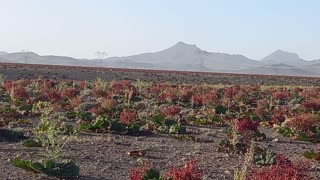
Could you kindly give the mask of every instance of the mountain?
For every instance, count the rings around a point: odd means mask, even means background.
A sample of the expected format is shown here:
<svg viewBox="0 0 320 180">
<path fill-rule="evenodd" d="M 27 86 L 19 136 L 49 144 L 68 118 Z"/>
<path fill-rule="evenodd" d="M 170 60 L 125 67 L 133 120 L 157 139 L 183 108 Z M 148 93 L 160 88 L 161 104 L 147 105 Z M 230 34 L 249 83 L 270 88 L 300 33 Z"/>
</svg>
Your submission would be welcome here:
<svg viewBox="0 0 320 180">
<path fill-rule="evenodd" d="M 31 52 L 18 52 L 14 53 L 0 54 L 0 62 L 18 63 L 22 63 L 41 64 L 62 65 L 80 65 L 81 63 L 81 61 L 73 58 L 61 56 L 39 56 L 38 54 Z"/>
<path fill-rule="evenodd" d="M 308 61 L 301 59 L 296 53 L 292 53 L 280 50 L 278 50 L 276 51 L 262 59 L 261 62 L 263 62 L 263 64 L 285 64 L 295 66 L 300 66 L 309 64 Z"/>
<path fill-rule="evenodd" d="M 146 53 L 138 55 L 123 57 L 118 57 L 108 58 L 106 61 L 120 62 L 123 61 L 134 63 L 147 63 L 155 64 L 164 69 L 171 69 L 176 68 L 177 70 L 184 69 L 197 71 L 205 69 L 209 71 L 226 71 L 244 69 L 246 68 L 255 67 L 262 63 L 258 61 L 249 59 L 244 56 L 240 55 L 232 55 L 223 53 L 219 53 L 207 52 L 202 50 L 195 45 L 190 45 L 182 42 L 178 42 L 178 43 L 171 47 L 162 51 L 157 52 L 153 53 Z"/>
<path fill-rule="evenodd" d="M 8 53 L 4 51 L 0 51 L 0 55 L 8 54 Z"/>
<path fill-rule="evenodd" d="M 108 67 L 125 68 L 170 70 L 193 71 L 222 72 L 235 73 L 258 74 L 279 75 L 302 76 L 320 76 L 320 60 L 306 61 L 300 58 L 297 54 L 278 50 L 259 61 L 251 59 L 239 54 L 232 54 L 213 52 L 208 52 L 201 49 L 195 45 L 187 44 L 183 42 L 178 42 L 178 43 L 168 48 L 161 51 L 150 53 L 145 53 L 131 56 L 119 57 L 112 57 L 105 59 L 78 59 L 62 56 L 41 56 L 32 52 L 22 52 L 12 53 L 0 52 L 0 62 L 23 63 L 60 65 L 75 66 Z"/>
<path fill-rule="evenodd" d="M 256 68 L 239 71 L 239 73 L 252 74 L 274 75 L 278 75 L 297 76 L 301 76 L 318 77 L 320 76 L 319 72 L 320 68 L 320 63 L 319 65 L 316 69 L 318 68 L 318 71 L 317 70 L 311 71 L 307 68 L 309 67 L 303 67 L 299 68 L 297 67 L 284 64 L 273 64 L 271 65 L 266 65 Z"/>
</svg>

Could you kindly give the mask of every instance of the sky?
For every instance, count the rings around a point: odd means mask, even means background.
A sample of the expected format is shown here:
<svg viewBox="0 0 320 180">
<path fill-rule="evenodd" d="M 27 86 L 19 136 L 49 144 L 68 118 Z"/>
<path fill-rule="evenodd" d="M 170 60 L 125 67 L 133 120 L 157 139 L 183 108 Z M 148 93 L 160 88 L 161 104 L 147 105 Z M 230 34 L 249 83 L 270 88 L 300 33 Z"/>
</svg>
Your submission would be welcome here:
<svg viewBox="0 0 320 180">
<path fill-rule="evenodd" d="M 109 56 L 125 56 L 149 52 L 156 52 L 170 47 L 180 41 L 190 44 L 195 44 L 201 49 L 212 52 L 221 52 L 233 54 L 242 54 L 249 58 L 258 60 L 278 49 L 297 53 L 306 60 L 320 59 L 320 49 L 319 45 L 320 39 L 320 0 L 314 0 L 186 0 L 0 0 L 0 51 L 15 52 L 24 50 L 31 51 L 41 55 L 60 55 L 78 58 L 94 58 L 97 51 L 105 51 Z"/>
</svg>

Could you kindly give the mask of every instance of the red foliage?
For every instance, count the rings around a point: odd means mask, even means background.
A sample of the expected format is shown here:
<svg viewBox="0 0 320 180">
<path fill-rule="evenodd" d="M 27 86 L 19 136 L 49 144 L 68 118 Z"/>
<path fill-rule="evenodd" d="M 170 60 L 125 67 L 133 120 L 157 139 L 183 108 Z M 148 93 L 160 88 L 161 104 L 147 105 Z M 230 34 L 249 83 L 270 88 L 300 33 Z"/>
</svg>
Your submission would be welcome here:
<svg viewBox="0 0 320 180">
<path fill-rule="evenodd" d="M 120 115 L 120 122 L 124 123 L 125 124 L 130 124 L 130 123 L 135 121 L 137 118 L 137 114 L 135 110 L 123 110 Z"/>
<path fill-rule="evenodd" d="M 203 100 L 201 95 L 193 95 L 191 98 L 191 102 L 195 105 L 202 105 L 203 103 L 203 101 L 201 100 Z"/>
<path fill-rule="evenodd" d="M 306 114 L 300 114 L 293 117 L 287 122 L 287 126 L 291 127 L 297 130 L 298 131 L 302 132 L 311 133 L 311 134 L 308 134 L 312 136 L 312 134 L 311 130 L 317 123 L 318 120 L 319 122 L 319 116 L 312 114 L 304 113 Z"/>
<path fill-rule="evenodd" d="M 313 98 L 311 99 L 310 99 L 303 103 L 302 106 L 305 107 L 303 108 L 307 110 L 320 111 L 320 99 Z"/>
<path fill-rule="evenodd" d="M 25 88 L 21 87 L 13 87 L 11 92 L 12 94 L 10 95 L 14 98 L 19 99 L 28 99 L 29 97 L 29 96 Z"/>
<path fill-rule="evenodd" d="M 147 164 L 149 163 L 143 162 L 142 166 L 137 168 L 134 168 L 130 169 L 130 180 L 142 180 L 142 178 L 146 171 L 151 168 L 151 165 Z"/>
<path fill-rule="evenodd" d="M 103 111 L 102 107 L 93 107 L 89 109 L 89 112 L 93 113 L 97 115 L 101 115 L 104 114 L 104 109 Z"/>
<path fill-rule="evenodd" d="M 234 129 L 235 130 L 239 132 L 250 131 L 257 131 L 258 125 L 259 127 L 259 123 L 258 121 L 254 121 L 252 120 L 248 117 L 244 117 L 240 118 L 234 121 L 233 127 Z"/>
<path fill-rule="evenodd" d="M 47 92 L 43 94 L 43 97 L 48 100 L 53 101 L 60 101 L 62 98 L 60 94 L 58 92 L 54 91 L 49 91 L 51 92 Z"/>
<path fill-rule="evenodd" d="M 248 179 L 257 180 L 301 180 L 308 179 L 311 177 L 308 177 L 306 172 L 307 168 L 307 164 L 303 163 L 294 163 L 290 161 L 283 155 L 277 155 L 276 160 L 276 164 L 270 166 L 262 169 L 254 168 L 251 172 L 251 177 Z"/>
<path fill-rule="evenodd" d="M 77 85 L 80 89 L 84 89 L 86 86 L 86 82 L 85 81 L 81 81 L 77 83 Z"/>
<path fill-rule="evenodd" d="M 320 89 L 319 87 L 317 88 L 312 88 L 304 89 L 300 94 L 300 96 L 304 97 L 305 99 L 314 98 L 320 98 Z"/>
<path fill-rule="evenodd" d="M 74 88 L 70 88 L 72 87 L 68 88 L 67 88 L 62 91 L 61 94 L 63 97 L 72 98 L 76 97 L 80 92 L 78 89 Z"/>
<path fill-rule="evenodd" d="M 281 123 L 285 121 L 286 118 L 287 117 L 285 116 L 290 114 L 289 109 L 287 106 L 281 106 L 283 107 L 274 109 L 273 113 L 272 113 L 273 115 L 271 117 L 272 122 L 275 123 Z"/>
<path fill-rule="evenodd" d="M 171 167 L 168 174 L 167 175 L 168 178 L 172 178 L 172 180 L 202 180 L 202 172 L 200 168 L 197 165 L 196 161 L 193 160 L 191 161 L 186 162 L 185 166 L 180 168 L 173 168 Z"/>
<path fill-rule="evenodd" d="M 14 82 L 12 81 L 5 81 L 2 83 L 2 87 L 6 90 L 8 91 L 9 90 L 13 87 L 11 86 L 14 86 Z"/>
<path fill-rule="evenodd" d="M 179 112 L 180 114 L 181 108 L 178 106 L 167 106 L 169 107 L 165 107 L 161 109 L 161 113 L 167 117 L 171 117 L 178 114 Z"/>
<path fill-rule="evenodd" d="M 111 87 L 111 90 L 113 94 L 118 95 L 123 95 L 124 91 L 124 88 L 122 84 L 115 82 L 114 82 Z"/>
<path fill-rule="evenodd" d="M 97 87 L 92 89 L 92 93 L 95 98 L 104 97 L 108 94 L 107 93 L 106 90 L 104 90 L 100 88 Z"/>
<path fill-rule="evenodd" d="M 285 90 L 279 90 L 272 93 L 272 98 L 278 100 L 285 100 L 289 99 L 290 95 L 289 91 Z"/>
</svg>

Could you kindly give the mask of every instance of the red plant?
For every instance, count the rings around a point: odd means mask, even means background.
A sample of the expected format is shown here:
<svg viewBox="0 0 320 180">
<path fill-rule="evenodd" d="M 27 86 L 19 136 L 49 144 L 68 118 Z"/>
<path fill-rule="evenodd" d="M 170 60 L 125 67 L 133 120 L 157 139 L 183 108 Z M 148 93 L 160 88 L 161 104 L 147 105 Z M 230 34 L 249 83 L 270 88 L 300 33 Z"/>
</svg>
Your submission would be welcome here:
<svg viewBox="0 0 320 180">
<path fill-rule="evenodd" d="M 294 163 L 290 161 L 283 155 L 277 155 L 276 158 L 276 164 L 270 166 L 262 169 L 257 168 L 253 168 L 251 172 L 251 177 L 248 179 L 257 180 L 300 180 L 309 179 L 309 178 L 306 172 L 307 168 L 307 164 L 299 162 L 298 163 Z"/>
<path fill-rule="evenodd" d="M 191 102 L 195 105 L 202 105 L 203 104 L 203 100 L 201 95 L 193 95 L 191 98 Z"/>
<path fill-rule="evenodd" d="M 319 120 L 319 116 L 313 114 L 303 113 L 305 114 L 300 114 L 291 118 L 290 121 L 287 122 L 287 126 L 291 127 L 297 130 L 297 131 L 306 132 L 311 132 L 312 128 L 316 125 Z"/>
<path fill-rule="evenodd" d="M 143 162 L 142 166 L 137 168 L 134 168 L 130 169 L 130 180 L 142 180 L 142 178 L 147 170 L 151 168 L 151 165 L 146 162 Z"/>
<path fill-rule="evenodd" d="M 279 90 L 272 93 L 272 98 L 278 100 L 285 100 L 289 99 L 290 95 L 290 93 L 288 91 L 284 90 L 281 91 Z"/>
<path fill-rule="evenodd" d="M 181 108 L 178 106 L 170 106 L 162 108 L 161 113 L 167 117 L 171 117 L 177 115 L 179 112 L 180 114 Z"/>
<path fill-rule="evenodd" d="M 184 167 L 178 168 L 173 168 L 171 167 L 167 175 L 167 177 L 172 179 L 173 180 L 202 180 L 202 172 L 200 168 L 197 165 L 196 161 L 192 160 L 185 163 Z"/>
<path fill-rule="evenodd" d="M 310 99 L 303 103 L 302 106 L 307 110 L 320 111 L 320 99 L 313 98 L 311 99 Z"/>
<path fill-rule="evenodd" d="M 248 117 L 244 117 L 240 118 L 234 121 L 233 127 L 234 129 L 235 130 L 239 132 L 250 131 L 257 131 L 258 125 L 259 127 L 259 123 L 258 121 L 254 121 L 252 120 Z"/>
<path fill-rule="evenodd" d="M 104 109 L 103 111 L 102 107 L 93 107 L 89 109 L 89 112 L 93 113 L 97 115 L 101 115 L 104 114 Z"/>
<path fill-rule="evenodd" d="M 285 121 L 286 117 L 286 115 L 289 115 L 290 114 L 289 109 L 290 108 L 286 106 L 282 106 L 280 109 L 279 107 L 275 109 L 274 110 L 272 114 L 274 114 L 271 117 L 272 122 L 275 123 L 281 123 Z"/>
<path fill-rule="evenodd" d="M 107 95 L 107 94 L 106 90 L 101 89 L 103 88 L 96 87 L 92 89 L 92 93 L 95 98 L 103 97 Z"/>
<path fill-rule="evenodd" d="M 120 122 L 121 122 L 125 124 L 129 124 L 137 119 L 137 114 L 135 110 L 123 110 L 120 115 Z"/>
<path fill-rule="evenodd" d="M 11 97 L 15 99 L 28 99 L 29 97 L 29 96 L 25 88 L 21 87 L 12 87 L 11 93 Z"/>
<path fill-rule="evenodd" d="M 61 94 L 63 97 L 72 98 L 76 97 L 80 92 L 78 89 L 74 88 L 70 88 L 72 87 L 68 88 L 67 88 L 62 91 Z"/>
<path fill-rule="evenodd" d="M 54 91 L 52 91 L 44 93 L 43 97 L 46 99 L 53 101 L 60 101 L 62 98 L 60 94 L 58 92 Z"/>
</svg>

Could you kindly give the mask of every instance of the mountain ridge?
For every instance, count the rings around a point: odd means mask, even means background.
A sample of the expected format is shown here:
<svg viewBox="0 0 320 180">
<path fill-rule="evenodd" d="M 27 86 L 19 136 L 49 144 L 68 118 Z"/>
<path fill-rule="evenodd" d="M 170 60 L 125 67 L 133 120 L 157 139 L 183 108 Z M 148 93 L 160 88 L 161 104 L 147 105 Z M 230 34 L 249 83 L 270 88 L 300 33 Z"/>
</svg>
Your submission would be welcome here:
<svg viewBox="0 0 320 180">
<path fill-rule="evenodd" d="M 50 55 L 42 56 L 32 52 L 26 52 L 8 53 L 0 51 L 0 62 L 25 63 L 41 64 L 64 65 L 68 65 L 102 67 L 129 68 L 176 70 L 199 71 L 220 72 L 249 73 L 283 75 L 314 76 L 320 76 L 320 66 L 313 66 L 311 65 L 320 63 L 320 60 L 308 61 L 301 59 L 298 54 L 284 51 L 282 50 L 277 50 L 264 58 L 258 60 L 250 59 L 243 55 L 239 54 L 232 54 L 217 52 L 208 52 L 199 48 L 196 44 L 188 44 L 180 41 L 168 48 L 157 52 L 145 53 L 129 56 L 115 57 L 111 57 L 104 59 L 76 59 L 71 57 Z"/>
</svg>

